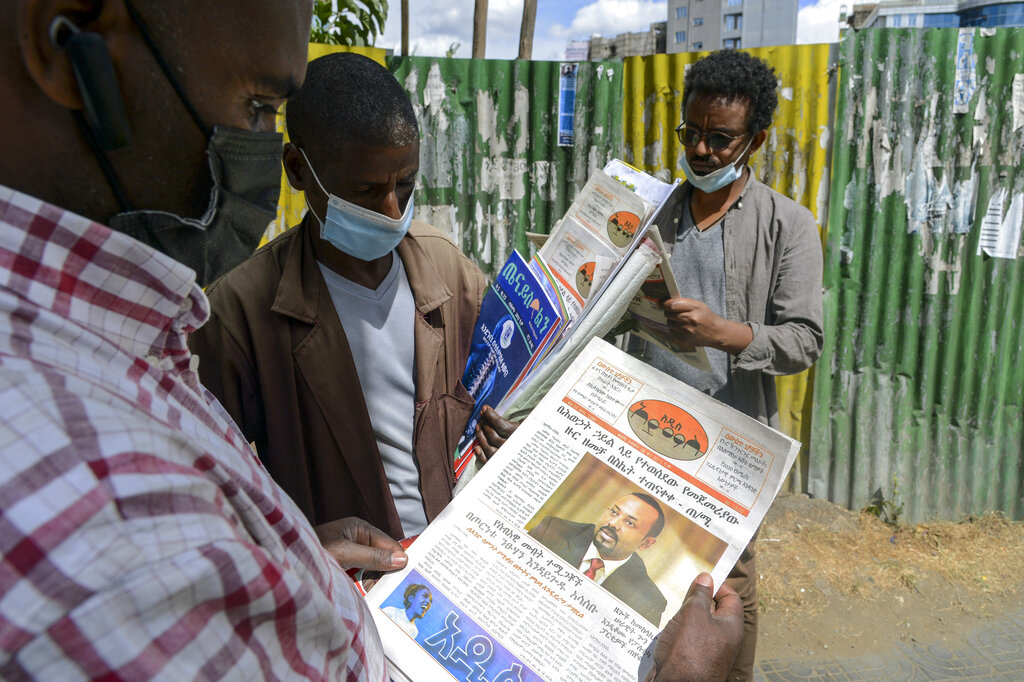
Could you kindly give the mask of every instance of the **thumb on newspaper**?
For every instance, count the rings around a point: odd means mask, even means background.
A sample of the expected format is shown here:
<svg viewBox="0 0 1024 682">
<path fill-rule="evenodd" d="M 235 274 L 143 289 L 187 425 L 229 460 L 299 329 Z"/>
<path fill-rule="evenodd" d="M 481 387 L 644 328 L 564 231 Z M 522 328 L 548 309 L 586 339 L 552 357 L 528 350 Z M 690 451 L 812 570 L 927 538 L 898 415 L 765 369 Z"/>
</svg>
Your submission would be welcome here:
<svg viewBox="0 0 1024 682">
<path fill-rule="evenodd" d="M 655 664 L 646 682 L 714 682 L 725 680 L 735 660 L 743 635 L 743 614 L 742 603 L 736 592 L 726 584 L 721 587 L 717 596 L 713 596 L 713 584 L 710 575 L 701 572 L 691 585 L 684 603 L 659 636 L 654 655 Z"/>
</svg>

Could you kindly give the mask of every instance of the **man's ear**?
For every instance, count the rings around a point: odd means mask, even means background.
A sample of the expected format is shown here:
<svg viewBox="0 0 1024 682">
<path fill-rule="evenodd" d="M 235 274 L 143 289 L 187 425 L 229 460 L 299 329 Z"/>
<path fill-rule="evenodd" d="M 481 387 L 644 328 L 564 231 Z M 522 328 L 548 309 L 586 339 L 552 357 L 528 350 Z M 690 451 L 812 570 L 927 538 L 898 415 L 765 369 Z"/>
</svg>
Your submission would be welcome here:
<svg viewBox="0 0 1024 682">
<path fill-rule="evenodd" d="M 643 550 L 648 548 L 652 546 L 657 542 L 657 538 L 650 536 L 646 536 L 638 545 L 638 550 Z"/>
<path fill-rule="evenodd" d="M 762 130 L 755 134 L 751 142 L 748 158 L 758 151 L 767 139 L 767 130 Z"/>
<path fill-rule="evenodd" d="M 110 7 L 115 3 L 99 0 L 21 0 L 18 7 L 17 26 L 19 46 L 26 69 L 39 88 L 52 100 L 64 108 L 78 110 L 84 108 L 83 100 L 66 46 L 73 33 L 71 26 L 80 31 L 97 33 L 103 38 L 120 20 L 115 19 L 115 15 L 125 15 L 124 11 L 116 12 Z"/>
<path fill-rule="evenodd" d="M 282 152 L 282 163 L 289 183 L 296 191 L 305 191 L 308 185 L 304 179 L 304 160 L 302 154 L 293 143 L 289 142 L 284 145 Z"/>
<path fill-rule="evenodd" d="M 61 107 L 82 112 L 95 141 L 102 149 L 113 150 L 124 147 L 130 141 L 130 126 L 115 67 L 107 42 L 108 38 L 118 41 L 116 32 L 125 28 L 124 14 L 110 9 L 114 3 L 97 0 L 24 0 L 19 9 L 19 38 L 26 69 L 43 93 Z"/>
</svg>

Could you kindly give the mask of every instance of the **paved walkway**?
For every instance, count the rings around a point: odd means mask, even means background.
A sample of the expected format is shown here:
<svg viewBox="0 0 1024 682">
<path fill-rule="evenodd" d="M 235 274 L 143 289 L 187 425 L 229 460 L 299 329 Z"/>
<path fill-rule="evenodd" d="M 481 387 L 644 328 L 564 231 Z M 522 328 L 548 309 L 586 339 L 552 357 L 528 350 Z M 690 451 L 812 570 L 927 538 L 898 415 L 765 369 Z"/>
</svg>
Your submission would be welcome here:
<svg viewBox="0 0 1024 682">
<path fill-rule="evenodd" d="M 906 681 L 981 680 L 1024 682 L 1024 608 L 1018 603 L 1006 605 L 1013 613 L 1000 620 L 994 620 L 964 635 L 962 645 L 956 648 L 925 643 L 909 644 L 898 642 L 889 652 L 858 657 L 829 660 L 816 657 L 815 662 L 805 662 L 795 659 L 779 659 L 758 661 L 755 667 L 754 682 L 784 682 L 810 680 L 868 681 L 879 680 L 898 682 Z"/>
</svg>

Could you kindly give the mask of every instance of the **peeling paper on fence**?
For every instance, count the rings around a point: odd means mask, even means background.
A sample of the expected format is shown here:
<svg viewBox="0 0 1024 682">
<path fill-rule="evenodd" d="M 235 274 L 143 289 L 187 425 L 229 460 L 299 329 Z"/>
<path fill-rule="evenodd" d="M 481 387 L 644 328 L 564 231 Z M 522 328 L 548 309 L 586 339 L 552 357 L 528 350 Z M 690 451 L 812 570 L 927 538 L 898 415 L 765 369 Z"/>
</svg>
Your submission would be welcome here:
<svg viewBox="0 0 1024 682">
<path fill-rule="evenodd" d="M 953 193 L 952 206 L 950 213 L 951 231 L 957 234 L 968 234 L 974 220 L 975 204 L 978 185 L 978 177 L 975 172 L 975 168 L 972 164 L 970 177 L 957 183 Z"/>
<path fill-rule="evenodd" d="M 983 252 L 991 257 L 997 258 L 1016 259 L 1019 246 L 1024 208 L 1024 193 L 1018 193 L 1014 195 L 1007 211 L 1003 214 L 1003 207 L 1008 191 L 1003 187 L 990 198 L 988 208 L 982 222 L 978 251 L 979 255 Z"/>
<path fill-rule="evenodd" d="M 517 201 L 525 197 L 526 189 L 525 177 L 527 170 L 527 163 L 524 159 L 498 158 L 490 158 L 486 157 L 481 160 L 480 173 L 480 189 L 486 193 L 490 193 L 497 189 L 501 200 L 513 200 Z"/>
<path fill-rule="evenodd" d="M 955 79 L 953 93 L 953 113 L 964 114 L 968 112 L 968 104 L 973 96 L 976 88 L 976 73 L 977 58 L 973 49 L 974 31 L 968 28 L 961 28 L 958 33 L 957 52 L 955 64 Z"/>
<path fill-rule="evenodd" d="M 498 114 L 495 103 L 488 92 L 484 90 L 477 90 L 476 95 L 477 133 L 481 141 L 486 144 L 491 156 L 495 157 L 507 151 L 508 147 L 504 135 L 500 135 L 497 129 Z"/>
<path fill-rule="evenodd" d="M 1018 73 L 1014 75 L 1012 86 L 1013 127 L 1014 132 L 1024 127 L 1024 74 Z"/>
<path fill-rule="evenodd" d="M 984 149 L 987 141 L 989 120 L 987 109 L 987 100 L 985 90 L 980 93 L 974 115 L 975 121 L 973 128 L 973 141 L 975 149 Z"/>
<path fill-rule="evenodd" d="M 894 193 L 897 189 L 903 176 L 901 154 L 893 154 L 893 145 L 886 126 L 886 121 L 876 120 L 873 125 L 872 144 L 872 155 L 877 198 L 880 200 Z"/>
<path fill-rule="evenodd" d="M 439 63 L 434 62 L 431 66 L 428 76 L 428 79 L 423 91 L 424 105 L 431 115 L 437 115 L 441 110 L 443 104 L 446 98 L 446 88 L 442 77 Z"/>
</svg>

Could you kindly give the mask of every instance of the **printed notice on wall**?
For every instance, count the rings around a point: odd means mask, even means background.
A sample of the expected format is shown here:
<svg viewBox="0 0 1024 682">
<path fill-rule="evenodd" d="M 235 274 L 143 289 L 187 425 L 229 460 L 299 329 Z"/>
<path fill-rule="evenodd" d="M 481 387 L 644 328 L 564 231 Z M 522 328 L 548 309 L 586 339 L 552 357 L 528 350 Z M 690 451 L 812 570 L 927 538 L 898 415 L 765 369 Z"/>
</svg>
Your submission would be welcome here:
<svg viewBox="0 0 1024 682">
<path fill-rule="evenodd" d="M 643 679 L 650 666 L 654 638 L 679 608 L 696 574 L 707 570 L 719 586 L 756 530 L 796 458 L 799 443 L 644 364 L 599 339 L 593 339 L 501 449 L 409 548 L 409 566 L 382 578 L 367 595 L 387 655 L 392 679 L 515 681 L 563 680 L 627 682 Z"/>
<path fill-rule="evenodd" d="M 558 122 L 558 146 L 572 146 L 574 142 L 574 126 L 577 79 L 579 64 L 575 63 L 560 63 Z"/>
<path fill-rule="evenodd" d="M 1013 131 L 1017 131 L 1024 127 L 1024 73 L 1016 73 L 1013 78 L 1012 86 Z"/>
<path fill-rule="evenodd" d="M 991 257 L 1013 259 L 1017 258 L 1024 216 L 1024 194 L 1020 193 L 1014 195 L 1007 210 L 1003 211 L 1007 195 L 1006 188 L 997 191 L 990 199 L 986 213 L 982 220 L 981 232 L 978 249 L 978 255 L 984 253 Z"/>
<path fill-rule="evenodd" d="M 974 29 L 968 28 L 961 28 L 958 34 L 957 51 L 955 65 L 955 78 L 953 92 L 953 113 L 964 114 L 968 112 L 968 105 L 976 90 L 976 72 L 977 58 L 973 48 Z"/>
</svg>

